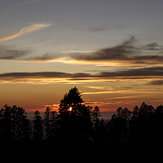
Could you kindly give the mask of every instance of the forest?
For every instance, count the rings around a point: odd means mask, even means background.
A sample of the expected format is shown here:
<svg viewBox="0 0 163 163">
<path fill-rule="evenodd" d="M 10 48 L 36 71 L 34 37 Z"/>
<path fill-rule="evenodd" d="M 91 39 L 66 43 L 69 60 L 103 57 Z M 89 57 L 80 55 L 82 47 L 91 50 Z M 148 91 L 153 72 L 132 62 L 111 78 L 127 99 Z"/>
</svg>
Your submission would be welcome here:
<svg viewBox="0 0 163 163">
<path fill-rule="evenodd" d="M 163 142 L 163 134 L 162 130 L 163 126 L 163 106 L 161 105 L 156 108 L 143 102 L 140 106 L 141 107 L 135 106 L 132 112 L 126 108 L 119 107 L 116 112 L 116 114 L 113 114 L 111 119 L 107 122 L 100 118 L 100 110 L 98 106 L 94 108 L 85 105 L 80 93 L 76 87 L 70 89 L 68 93 L 64 95 L 63 99 L 61 99 L 58 114 L 56 111 L 52 111 L 48 106 L 44 113 L 44 117 L 41 116 L 39 111 L 35 111 L 34 116 L 32 121 L 27 118 L 27 114 L 23 108 L 15 105 L 12 107 L 5 105 L 0 111 L 0 142 L 13 142 L 16 144 L 25 143 L 29 145 L 38 144 L 44 145 L 48 144 L 52 147 L 64 147 L 64 149 L 69 147 L 73 147 L 73 149 L 84 148 L 90 152 L 98 154 L 95 160 L 104 158 L 109 152 L 118 150 L 119 151 L 126 151 L 129 149 L 134 149 L 145 150 L 162 148 Z"/>
</svg>

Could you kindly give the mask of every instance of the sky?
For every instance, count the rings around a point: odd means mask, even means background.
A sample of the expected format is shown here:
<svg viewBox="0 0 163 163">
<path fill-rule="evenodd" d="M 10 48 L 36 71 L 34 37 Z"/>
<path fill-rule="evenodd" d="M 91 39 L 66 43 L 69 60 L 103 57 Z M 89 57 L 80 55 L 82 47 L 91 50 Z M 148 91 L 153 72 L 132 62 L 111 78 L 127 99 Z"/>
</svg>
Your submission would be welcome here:
<svg viewBox="0 0 163 163">
<path fill-rule="evenodd" d="M 76 86 L 80 91 L 85 104 L 93 107 L 98 106 L 102 112 L 114 112 L 118 107 L 127 108 L 131 111 L 136 105 L 140 106 L 143 101 L 155 107 L 163 104 L 163 34 L 163 22 L 162 20 L 163 12 L 162 8 L 163 4 L 163 0 L 78 0 L 4 0 L 0 0 L 0 100 L 0 106 L 2 107 L 6 104 L 10 106 L 16 105 L 22 107 L 28 112 L 33 112 L 37 110 L 43 112 L 47 106 L 58 112 L 58 105 L 60 101 L 69 90 Z"/>
</svg>

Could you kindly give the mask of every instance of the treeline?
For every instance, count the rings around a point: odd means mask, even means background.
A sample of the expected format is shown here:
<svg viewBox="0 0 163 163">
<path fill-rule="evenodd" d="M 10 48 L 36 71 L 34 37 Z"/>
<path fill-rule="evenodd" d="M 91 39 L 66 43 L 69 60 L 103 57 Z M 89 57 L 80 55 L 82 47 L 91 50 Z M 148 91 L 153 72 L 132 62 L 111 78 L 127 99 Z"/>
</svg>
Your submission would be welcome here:
<svg viewBox="0 0 163 163">
<path fill-rule="evenodd" d="M 80 145 L 86 145 L 99 148 L 122 149 L 141 146 L 147 148 L 151 146 L 158 146 L 158 144 L 163 145 L 163 131 L 162 133 L 163 125 L 163 105 L 159 106 L 155 109 L 152 105 L 148 105 L 143 102 L 140 107 L 136 106 L 134 107 L 133 111 L 130 111 L 126 108 L 122 109 L 121 107 L 117 109 L 116 114 L 112 115 L 111 121 L 106 122 L 102 119 L 100 119 L 100 111 L 98 107 L 93 108 L 89 106 L 84 105 L 84 101 L 82 100 L 81 95 L 76 87 L 70 90 L 68 94 L 65 94 L 64 98 L 60 102 L 59 113 L 52 111 L 48 106 L 46 109 L 43 118 L 37 110 L 34 114 L 33 121 L 27 120 L 27 114 L 23 108 L 15 106 L 11 107 L 6 105 L 0 110 L 0 141 L 18 141 L 47 142 L 59 144 Z"/>
</svg>

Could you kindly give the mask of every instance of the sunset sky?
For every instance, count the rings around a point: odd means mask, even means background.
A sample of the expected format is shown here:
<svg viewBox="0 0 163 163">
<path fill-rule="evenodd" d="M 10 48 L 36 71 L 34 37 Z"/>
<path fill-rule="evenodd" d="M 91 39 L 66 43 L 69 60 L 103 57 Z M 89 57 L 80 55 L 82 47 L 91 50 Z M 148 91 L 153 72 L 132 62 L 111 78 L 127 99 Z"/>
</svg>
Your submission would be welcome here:
<svg viewBox="0 0 163 163">
<path fill-rule="evenodd" d="M 137 105 L 139 106 L 143 101 L 150 105 L 157 106 L 163 104 L 163 22 L 162 18 L 163 14 L 163 0 L 27 0 L 0 0 L 0 108 L 7 104 L 11 106 L 15 105 L 23 107 L 26 111 L 31 112 L 38 110 L 43 112 L 48 105 L 57 112 L 58 104 L 63 97 L 69 90 L 75 86 L 81 91 L 82 97 L 86 105 L 95 106 L 99 106 L 101 112 L 108 112 L 115 111 L 119 106 L 126 107 L 131 110 Z"/>
</svg>

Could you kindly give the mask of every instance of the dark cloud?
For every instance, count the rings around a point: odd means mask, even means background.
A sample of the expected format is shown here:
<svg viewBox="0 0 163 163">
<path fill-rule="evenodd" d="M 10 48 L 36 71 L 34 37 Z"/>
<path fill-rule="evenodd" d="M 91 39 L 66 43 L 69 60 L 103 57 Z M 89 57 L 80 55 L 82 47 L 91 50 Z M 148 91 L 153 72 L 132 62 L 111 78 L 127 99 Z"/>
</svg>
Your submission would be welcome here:
<svg viewBox="0 0 163 163">
<path fill-rule="evenodd" d="M 115 24 L 111 25 L 105 25 L 101 26 L 91 27 L 90 26 L 89 31 L 98 32 L 108 30 L 119 30 L 123 28 L 124 27 L 120 24 Z"/>
<path fill-rule="evenodd" d="M 98 27 L 93 27 L 91 28 L 90 29 L 90 30 L 95 32 L 107 30 L 107 28 L 103 27 L 104 28 L 100 27 L 102 28 Z"/>
<path fill-rule="evenodd" d="M 163 85 L 163 80 L 153 80 L 155 81 L 151 81 L 151 82 L 147 84 L 154 85 L 159 85 L 157 86 Z"/>
<path fill-rule="evenodd" d="M 24 79 L 43 79 L 66 78 L 69 80 L 76 80 L 74 81 L 81 80 L 89 80 L 108 79 L 127 79 L 125 80 L 132 79 L 149 79 L 157 77 L 158 78 L 162 79 L 163 77 L 163 67 L 153 67 L 149 68 L 133 69 L 125 70 L 127 71 L 108 72 L 101 72 L 97 74 L 93 75 L 89 73 L 73 73 L 55 72 L 26 72 L 10 73 L 6 73 L 0 74 L 0 80 L 3 81 L 21 80 Z M 160 82 L 157 81 L 150 84 L 161 85 L 162 80 L 161 82 Z"/>
<path fill-rule="evenodd" d="M 146 68 L 134 69 L 130 69 L 125 71 L 111 72 L 101 72 L 100 75 L 97 76 L 102 77 L 106 77 L 113 78 L 111 77 L 115 78 L 113 77 L 118 78 L 126 78 L 126 77 L 139 79 L 140 78 L 152 77 L 159 76 L 163 76 L 163 67 L 149 67 L 151 68 Z"/>
<path fill-rule="evenodd" d="M 50 53 L 46 53 L 46 54 L 39 56 L 31 56 L 31 55 L 26 58 L 25 60 L 30 61 L 47 61 L 52 60 L 57 58 L 57 56 L 55 56 L 55 55 Z"/>
<path fill-rule="evenodd" d="M 163 46 L 162 46 L 155 42 L 147 44 L 146 45 L 141 47 L 141 49 L 148 50 L 158 50 L 161 51 L 159 50 L 163 51 Z"/>
<path fill-rule="evenodd" d="M 21 79 L 30 78 L 36 78 L 34 79 L 43 78 L 75 78 L 86 77 L 90 77 L 91 75 L 84 73 L 72 73 L 56 72 L 18 72 L 16 73 L 6 73 L 0 74 L 0 80 L 7 79 L 18 79 L 23 78 Z"/>
<path fill-rule="evenodd" d="M 110 66 L 110 64 L 114 66 L 126 67 L 130 67 L 151 66 L 158 65 L 162 66 L 163 64 L 163 46 L 162 46 L 155 42 L 144 45 L 138 46 L 136 45 L 137 39 L 133 36 L 119 45 L 113 47 L 107 48 L 102 49 L 86 53 L 78 52 L 74 53 L 67 53 L 70 54 L 65 56 L 64 54 L 58 56 L 52 53 L 47 53 L 43 55 L 34 55 L 30 49 L 29 50 L 25 50 L 15 49 L 11 47 L 5 46 L 0 45 L 0 60 L 9 60 L 30 61 L 39 61 L 41 62 L 54 60 L 59 61 L 63 57 L 65 57 L 65 58 L 63 62 L 71 64 L 75 63 L 77 61 L 81 63 L 83 63 L 87 62 L 86 64 L 90 63 L 91 64 L 100 64 L 106 66 Z"/>
<path fill-rule="evenodd" d="M 17 60 L 22 59 L 28 55 L 29 55 L 29 51 L 23 50 L 19 50 L 13 49 L 7 46 L 2 46 L 1 44 L 0 49 L 0 60 Z"/>
<path fill-rule="evenodd" d="M 111 48 L 102 49 L 94 52 L 91 54 L 84 55 L 76 54 L 78 55 L 73 54 L 72 57 L 77 60 L 88 60 L 92 61 L 107 60 L 113 60 L 117 59 L 119 60 L 123 59 L 127 59 L 127 56 L 125 55 L 130 54 L 134 51 L 132 45 L 135 40 L 135 38 L 134 37 L 130 38 L 130 39 L 126 41 L 122 44 L 118 46 Z"/>
<path fill-rule="evenodd" d="M 150 43 L 145 45 L 137 46 L 136 45 L 137 40 L 136 40 L 134 36 L 129 39 L 121 44 L 114 47 L 108 48 L 103 49 L 95 51 L 91 53 L 85 54 L 80 53 L 71 55 L 73 59 L 83 61 L 98 63 L 97 61 L 107 63 L 119 63 L 120 66 L 128 67 L 131 66 L 142 66 L 160 64 L 158 65 L 163 65 L 163 46 L 160 45 L 154 42 L 155 43 Z M 152 54 L 151 55 L 151 50 L 154 53 Z"/>
<path fill-rule="evenodd" d="M 89 31 L 98 32 L 108 30 L 108 28 L 104 27 L 93 27 L 89 29 L 91 30 Z"/>
<path fill-rule="evenodd" d="M 29 49 L 30 50 L 25 50 L 15 49 L 11 47 L 7 46 L 4 46 L 0 45 L 0 60 L 11 60 L 26 61 L 46 61 L 54 59 L 58 58 L 57 57 L 56 55 L 49 53 L 47 53 L 43 55 L 38 56 L 34 55 L 31 54 L 32 51 Z"/>
</svg>

